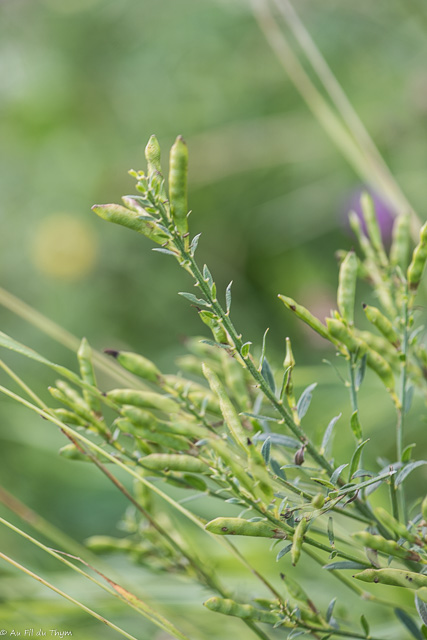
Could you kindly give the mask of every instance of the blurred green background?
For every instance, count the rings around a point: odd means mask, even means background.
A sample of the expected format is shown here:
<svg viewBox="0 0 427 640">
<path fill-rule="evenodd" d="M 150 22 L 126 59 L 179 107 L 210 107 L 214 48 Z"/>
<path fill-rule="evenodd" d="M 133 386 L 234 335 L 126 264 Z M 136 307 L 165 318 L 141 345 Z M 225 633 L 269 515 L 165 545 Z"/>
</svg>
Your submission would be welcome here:
<svg viewBox="0 0 427 640">
<path fill-rule="evenodd" d="M 345 392 L 321 358 L 334 355 L 301 329 L 277 299 L 278 292 L 293 296 L 323 318 L 333 306 L 337 277 L 335 250 L 355 244 L 346 227 L 346 211 L 362 184 L 308 110 L 271 51 L 246 1 L 144 0 L 4 0 L 0 4 L 0 285 L 77 336 L 85 336 L 96 349 L 127 347 L 153 358 L 165 371 L 174 371 L 173 358 L 185 352 L 184 337 L 203 332 L 195 310 L 175 293 L 192 285 L 171 259 L 152 251 L 150 242 L 122 228 L 107 225 L 90 213 L 92 203 L 114 202 L 134 189 L 126 170 L 143 168 L 143 149 L 150 134 L 158 135 L 167 165 L 167 151 L 178 133 L 185 137 L 190 149 L 190 223 L 193 234 L 202 232 L 198 258 L 208 263 L 221 291 L 233 279 L 233 314 L 237 327 L 256 344 L 269 326 L 268 356 L 278 366 L 283 358 L 285 336 L 292 336 L 298 362 L 303 363 L 299 384 L 323 380 L 323 392 L 313 404 L 312 429 L 319 433 L 334 414 L 348 410 Z M 425 169 L 427 157 L 427 12 L 421 0 L 348 3 L 344 0 L 299 1 L 299 13 L 373 137 L 414 208 L 425 219 Z M 95 533 L 113 533 L 124 503 L 94 470 L 79 469 L 57 457 L 63 438 L 49 425 L 2 398 L 0 433 L 2 450 L 1 483 L 58 526 L 80 539 Z M 28 617 L 41 627 L 49 615 L 53 623 L 72 627 L 77 638 L 116 637 L 63 603 L 12 572 L 2 580 L 0 597 L 13 599 L 0 612 L 8 626 L 25 624 Z M 130 578 L 187 621 L 201 620 L 194 638 L 223 638 L 242 627 L 200 609 L 203 594 L 183 583 L 164 589 L 162 577 L 153 578 L 125 566 Z M 369 377 L 362 410 L 373 445 L 370 455 L 394 456 L 392 438 L 387 438 L 392 411 L 377 404 L 379 389 Z M 22 320 L 1 307 L 1 329 L 59 362 L 74 367 L 74 356 Z M 80 589 L 52 563 L 1 529 L 1 545 L 17 558 L 54 573 L 61 583 Z M 53 375 L 9 355 L 6 359 L 43 395 Z M 273 553 L 265 559 L 266 546 L 260 546 L 255 559 L 277 573 Z M 115 618 L 137 634 L 128 612 L 118 608 Z M 421 418 L 414 418 L 407 438 L 415 437 Z M 162 635 L 147 628 L 139 636 L 161 639 Z M 230 580 L 246 582 L 229 564 Z M 339 441 L 344 456 L 347 443 Z M 101 385 L 112 385 L 101 376 Z"/>
</svg>

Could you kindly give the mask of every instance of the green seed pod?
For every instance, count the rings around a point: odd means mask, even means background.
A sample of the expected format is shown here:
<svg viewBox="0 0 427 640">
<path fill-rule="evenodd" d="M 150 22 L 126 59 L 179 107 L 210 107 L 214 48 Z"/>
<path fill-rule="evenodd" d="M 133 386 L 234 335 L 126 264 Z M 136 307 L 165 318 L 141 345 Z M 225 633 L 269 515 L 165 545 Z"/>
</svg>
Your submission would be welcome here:
<svg viewBox="0 0 427 640">
<path fill-rule="evenodd" d="M 375 253 L 368 239 L 364 233 L 362 227 L 360 219 L 356 212 L 352 211 L 349 214 L 349 220 L 350 226 L 357 239 L 362 250 L 368 260 L 373 264 L 375 264 Z"/>
<path fill-rule="evenodd" d="M 410 217 L 407 213 L 398 216 L 394 221 L 392 233 L 392 242 L 390 250 L 390 262 L 392 266 L 399 266 L 404 274 L 408 264 L 408 259 L 410 244 Z"/>
<path fill-rule="evenodd" d="M 69 401 L 87 411 L 90 411 L 90 407 L 78 392 L 66 382 L 62 380 L 57 380 L 56 383 L 57 388 L 66 396 Z"/>
<path fill-rule="evenodd" d="M 283 365 L 285 370 L 289 372 L 288 373 L 285 389 L 286 394 L 288 398 L 292 397 L 294 401 L 292 403 L 294 406 L 295 402 L 293 395 L 293 383 L 292 376 L 293 370 L 296 364 L 292 349 L 291 342 L 289 336 L 286 339 L 286 353 Z"/>
<path fill-rule="evenodd" d="M 105 205 L 95 205 L 91 208 L 98 216 L 105 220 L 128 228 L 142 234 L 153 241 L 159 244 L 164 244 L 170 239 L 168 235 L 158 227 L 155 221 L 144 219 L 143 221 L 138 214 L 128 208 L 115 204 L 107 204 Z"/>
<path fill-rule="evenodd" d="M 137 376 L 153 382 L 158 382 L 161 373 L 157 368 L 154 363 L 141 355 L 124 351 L 118 351 L 110 349 L 105 349 L 104 352 L 109 355 L 115 358 L 123 368 Z"/>
<path fill-rule="evenodd" d="M 57 400 L 63 404 L 77 414 L 83 421 L 89 425 L 93 426 L 98 423 L 91 411 L 87 408 L 86 404 L 81 397 L 77 403 L 68 396 L 61 390 L 53 387 L 49 387 L 48 390 L 51 395 Z"/>
<path fill-rule="evenodd" d="M 84 382 L 96 388 L 96 381 L 92 356 L 92 350 L 86 338 L 83 338 L 78 349 L 77 354 L 81 377 Z M 101 414 L 101 406 L 99 398 L 93 393 L 87 389 L 83 389 L 83 396 L 88 406 L 97 414 Z"/>
<path fill-rule="evenodd" d="M 427 524 L 427 495 L 423 500 L 421 508 L 421 512 L 424 522 L 426 522 Z"/>
<path fill-rule="evenodd" d="M 416 543 L 418 539 L 417 536 L 408 531 L 404 524 L 401 523 L 383 508 L 382 507 L 378 507 L 374 509 L 375 515 L 385 527 L 386 527 L 398 538 L 403 538 L 407 540 L 412 543 Z"/>
<path fill-rule="evenodd" d="M 363 308 L 366 316 L 369 322 L 373 324 L 392 345 L 398 348 L 400 344 L 400 340 L 398 335 L 394 329 L 392 324 L 388 318 L 382 314 L 380 310 L 375 307 L 365 304 L 363 304 Z"/>
<path fill-rule="evenodd" d="M 227 334 L 222 325 L 218 321 L 216 317 L 212 312 L 203 310 L 199 312 L 199 316 L 204 323 L 211 329 L 215 341 L 221 344 L 228 344 L 228 339 Z"/>
<path fill-rule="evenodd" d="M 121 539 L 108 536 L 98 536 L 92 536 L 85 541 L 85 546 L 95 553 L 111 553 L 119 551 L 129 550 L 135 544 L 125 538 Z"/>
<path fill-rule="evenodd" d="M 324 496 L 320 493 L 317 493 L 313 498 L 311 502 L 311 505 L 316 509 L 320 509 L 324 506 L 325 500 Z"/>
<path fill-rule="evenodd" d="M 168 374 L 162 377 L 165 384 L 165 388 L 170 387 L 181 395 L 186 397 L 190 402 L 199 407 L 202 405 L 212 413 L 220 414 L 221 412 L 217 396 L 208 388 L 198 383 L 179 376 Z"/>
<path fill-rule="evenodd" d="M 292 311 L 302 320 L 315 331 L 320 335 L 327 340 L 331 341 L 331 337 L 326 327 L 314 316 L 303 306 L 298 304 L 291 298 L 282 295 L 278 295 L 279 299 L 286 305 L 286 307 Z"/>
<path fill-rule="evenodd" d="M 181 410 L 179 406 L 172 398 L 154 392 L 129 389 L 115 389 L 107 393 L 108 398 L 121 405 L 130 405 L 145 409 L 146 408 L 151 408 L 168 413 L 177 413 Z"/>
<path fill-rule="evenodd" d="M 427 575 L 417 573 L 403 570 L 395 569 L 386 568 L 382 569 L 367 569 L 353 576 L 355 578 L 365 582 L 386 584 L 393 586 L 400 586 L 412 589 L 418 589 L 422 587 L 427 587 Z"/>
<path fill-rule="evenodd" d="M 206 524 L 205 529 L 210 532 L 219 535 L 235 535 L 272 538 L 283 539 L 287 539 L 287 533 L 280 529 L 273 527 L 275 526 L 267 521 L 257 521 L 253 522 L 240 518 L 219 517 Z"/>
<path fill-rule="evenodd" d="M 158 454 L 156 453 L 143 457 L 140 462 L 146 469 L 161 471 L 175 471 L 195 473 L 209 473 L 209 467 L 199 459 L 193 456 L 184 454 Z"/>
<path fill-rule="evenodd" d="M 82 426 L 87 426 L 87 422 L 84 419 L 73 412 L 65 409 L 60 408 L 54 410 L 55 416 L 61 421 L 67 424 Z"/>
<path fill-rule="evenodd" d="M 339 274 L 339 280 L 337 296 L 337 302 L 339 311 L 345 323 L 353 326 L 354 320 L 354 310 L 356 289 L 357 273 L 358 268 L 356 254 L 351 250 L 341 264 Z"/>
<path fill-rule="evenodd" d="M 188 421 L 173 421 L 169 423 L 157 422 L 157 428 L 162 431 L 167 431 L 171 433 L 184 436 L 188 438 L 195 439 L 200 439 L 206 437 L 209 433 L 206 428 L 198 424 Z"/>
<path fill-rule="evenodd" d="M 282 578 L 285 584 L 287 590 L 290 596 L 298 601 L 306 604 L 309 600 L 308 596 L 298 582 L 296 581 L 288 575 L 281 574 L 281 578 Z"/>
<path fill-rule="evenodd" d="M 395 384 L 393 372 L 389 364 L 382 356 L 372 349 L 362 340 L 358 338 L 340 321 L 334 318 L 327 318 L 327 324 L 328 330 L 334 339 L 346 346 L 350 353 L 356 354 L 360 357 L 366 353 L 367 357 L 367 364 L 379 377 L 385 385 L 387 389 L 391 394 L 394 400 L 398 405 L 398 401 L 394 393 L 394 388 Z"/>
<path fill-rule="evenodd" d="M 254 482 L 253 480 L 239 462 L 239 458 L 236 456 L 234 451 L 230 451 L 230 448 L 227 443 L 222 440 L 210 438 L 209 441 L 209 448 L 215 452 L 220 457 L 222 461 L 230 470 L 231 476 L 239 482 L 240 489 L 244 488 L 248 492 L 251 497 L 254 497 Z"/>
<path fill-rule="evenodd" d="M 268 505 L 273 500 L 274 494 L 272 482 L 267 470 L 265 461 L 261 453 L 252 444 L 249 448 L 249 462 L 248 469 L 253 478 L 254 483 L 253 490 L 257 498 Z"/>
<path fill-rule="evenodd" d="M 363 341 L 373 350 L 381 354 L 394 369 L 399 369 L 401 365 L 399 354 L 393 345 L 381 335 L 375 334 L 369 331 L 361 331 L 354 329 L 354 335 Z"/>
<path fill-rule="evenodd" d="M 223 371 L 225 380 L 225 385 L 236 402 L 241 411 L 251 411 L 252 404 L 245 378 L 245 372 L 240 363 L 227 352 L 222 350 Z"/>
<path fill-rule="evenodd" d="M 356 337 L 353 332 L 349 330 L 349 328 L 344 325 L 342 321 L 335 318 L 326 318 L 327 329 L 330 334 L 335 341 L 343 344 L 347 348 L 350 353 L 356 354 L 360 357 L 365 353 L 367 347 L 363 345 L 363 342 Z"/>
<path fill-rule="evenodd" d="M 186 438 L 171 432 L 171 430 L 166 430 L 157 429 L 158 424 L 154 424 L 150 427 L 136 426 L 129 419 L 119 418 L 114 421 L 114 426 L 119 428 L 124 433 L 131 434 L 135 436 L 138 442 L 145 441 L 160 445 L 168 449 L 179 451 L 184 451 L 189 449 L 190 444 Z M 150 453 L 150 449 L 146 452 Z"/>
<path fill-rule="evenodd" d="M 169 198 L 172 218 L 180 234 L 182 235 L 188 232 L 188 227 L 187 216 L 188 212 L 187 197 L 187 180 L 188 158 L 188 151 L 187 146 L 182 137 L 178 136 L 170 151 L 169 180 Z"/>
<path fill-rule="evenodd" d="M 420 559 L 419 555 L 400 546 L 397 542 L 386 539 L 379 535 L 374 535 L 366 531 L 362 532 L 358 532 L 351 535 L 357 542 L 365 547 L 396 557 L 416 561 Z"/>
<path fill-rule="evenodd" d="M 188 450 L 190 445 L 184 437 L 172 434 L 161 432 L 156 432 L 146 429 L 140 429 L 137 434 L 136 438 L 160 445 L 165 448 L 177 451 L 184 451 Z"/>
<path fill-rule="evenodd" d="M 294 566 L 296 565 L 300 557 L 305 533 L 307 529 L 307 520 L 304 516 L 298 524 L 294 532 L 291 550 L 291 559 Z"/>
<path fill-rule="evenodd" d="M 62 447 L 59 451 L 59 455 L 70 460 L 74 460 L 87 462 L 91 462 L 90 458 L 85 454 L 78 449 L 72 442 Z"/>
<path fill-rule="evenodd" d="M 408 268 L 407 275 L 408 284 L 411 291 L 416 291 L 420 283 L 427 259 L 427 221 L 420 230 L 420 239 L 419 243 L 415 248 L 413 253 L 411 262 Z"/>
<path fill-rule="evenodd" d="M 121 408 L 121 415 L 127 418 L 137 427 L 143 427 L 148 428 L 156 426 L 157 421 L 156 417 L 151 413 L 142 409 L 129 405 L 123 405 Z"/>
<path fill-rule="evenodd" d="M 143 428 L 149 429 L 153 431 L 159 431 L 172 434 L 185 436 L 189 438 L 195 438 L 200 439 L 206 436 L 208 432 L 205 428 L 196 423 L 190 418 L 186 420 L 167 422 L 160 421 L 151 413 L 130 405 L 123 405 L 121 408 L 121 415 L 128 419 L 137 428 L 135 432 L 138 434 L 138 429 Z"/>
<path fill-rule="evenodd" d="M 379 257 L 381 264 L 385 266 L 387 265 L 387 259 L 382 241 L 381 234 L 376 214 L 374 202 L 369 194 L 365 192 L 362 194 L 360 202 L 366 226 L 372 245 Z"/>
<path fill-rule="evenodd" d="M 154 173 L 161 173 L 161 166 L 160 162 L 161 158 L 161 152 L 159 143 L 155 135 L 152 135 L 149 140 L 145 148 L 145 157 L 147 161 L 148 169 L 148 175 L 150 176 Z"/>
<path fill-rule="evenodd" d="M 203 369 L 204 374 L 212 390 L 218 397 L 222 414 L 225 421 L 235 442 L 247 451 L 246 440 L 246 436 L 236 410 L 228 396 L 226 391 L 223 386 L 218 377 L 211 369 L 204 364 Z"/>
<path fill-rule="evenodd" d="M 274 625 L 281 620 L 281 617 L 277 614 L 259 609 L 250 605 L 245 605 L 237 603 L 233 600 L 216 597 L 213 597 L 203 603 L 207 608 L 215 612 L 233 616 L 243 619 L 251 620 Z"/>
<path fill-rule="evenodd" d="M 378 376 L 382 381 L 393 398 L 396 405 L 399 406 L 399 403 L 394 392 L 395 382 L 393 373 L 391 368 L 387 361 L 379 354 L 371 349 L 368 349 L 367 354 L 367 364 Z"/>
</svg>

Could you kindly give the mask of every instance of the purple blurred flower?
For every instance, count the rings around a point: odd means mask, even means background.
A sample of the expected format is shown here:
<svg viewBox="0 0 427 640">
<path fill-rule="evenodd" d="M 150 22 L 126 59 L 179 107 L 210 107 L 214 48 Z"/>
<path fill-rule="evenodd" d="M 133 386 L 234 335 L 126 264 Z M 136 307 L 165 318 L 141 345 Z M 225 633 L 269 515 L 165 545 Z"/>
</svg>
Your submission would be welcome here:
<svg viewBox="0 0 427 640">
<path fill-rule="evenodd" d="M 365 190 L 369 192 L 373 200 L 378 221 L 383 241 L 386 246 L 390 245 L 391 240 L 394 217 L 392 208 L 377 194 L 367 189 L 359 188 L 353 192 L 345 206 L 344 218 L 346 230 L 349 235 L 353 235 L 349 225 L 348 217 L 349 211 L 354 211 L 358 216 L 361 222 L 364 233 L 366 234 L 366 226 L 363 218 L 360 200 L 362 194 Z"/>
</svg>

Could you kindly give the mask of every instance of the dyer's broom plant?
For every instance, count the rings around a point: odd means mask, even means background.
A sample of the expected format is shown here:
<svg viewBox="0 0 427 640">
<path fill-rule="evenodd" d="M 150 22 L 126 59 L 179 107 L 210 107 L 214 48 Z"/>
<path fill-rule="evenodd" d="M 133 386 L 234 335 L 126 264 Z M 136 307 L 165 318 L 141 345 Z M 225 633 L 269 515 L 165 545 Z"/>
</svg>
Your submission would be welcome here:
<svg viewBox="0 0 427 640">
<path fill-rule="evenodd" d="M 196 257 L 200 235 L 189 233 L 187 195 L 187 146 L 180 136 L 171 149 L 168 184 L 163 178 L 158 141 L 152 135 L 146 148 L 147 171 L 130 171 L 136 182 L 136 194 L 123 197 L 123 204 L 94 205 L 96 215 L 144 235 L 158 245 L 155 250 L 173 257 L 192 278 L 196 293 L 182 292 L 212 333 L 211 339 L 189 339 L 189 354 L 179 359 L 179 374 L 166 374 L 142 355 L 123 351 L 105 350 L 122 367 L 129 386 L 105 391 L 97 388 L 90 345 L 84 339 L 77 353 L 80 375 L 54 364 L 2 333 L 1 345 L 48 365 L 63 377 L 49 391 L 61 408 L 46 407 L 10 369 L 9 373 L 31 397 L 31 403 L 4 387 L 0 389 L 56 424 L 70 441 L 60 450 L 62 456 L 95 464 L 128 499 L 132 507 L 125 519 L 128 535 L 118 538 L 96 535 L 86 542 L 90 553 L 122 552 L 150 570 L 181 573 L 205 586 L 210 595 L 203 604 L 216 613 L 239 618 L 260 638 L 310 636 L 316 638 L 346 637 L 376 639 L 364 614 L 360 621 L 334 615 L 335 597 L 326 609 L 296 579 L 298 567 L 289 575 L 286 564 L 298 565 L 302 553 L 308 556 L 319 585 L 328 572 L 356 597 L 392 608 L 409 635 L 427 638 L 427 500 L 425 488 L 415 501 L 409 502 L 404 488 L 408 476 L 427 461 L 412 459 L 413 445 L 405 442 L 405 426 L 414 390 L 427 394 L 427 353 L 416 320 L 416 298 L 427 259 L 427 223 L 421 230 L 417 246 L 411 251 L 409 217 L 403 213 L 396 219 L 390 252 L 384 247 L 372 200 L 366 193 L 362 198 L 363 219 L 350 213 L 350 221 L 361 250 L 341 253 L 336 308 L 324 323 L 296 301 L 284 295 L 278 295 L 286 308 L 332 345 L 332 349 L 346 362 L 351 417 L 348 434 L 355 441 L 351 458 L 337 461 L 332 453 L 332 437 L 340 416 L 330 419 L 320 441 L 309 436 L 304 424 L 316 383 L 310 384 L 297 399 L 294 390 L 295 359 L 288 336 L 282 371 L 273 370 L 266 356 L 266 335 L 258 359 L 250 341 L 243 337 L 231 319 L 231 284 L 220 293 L 208 266 L 199 266 Z M 152 498 L 155 493 L 208 534 L 219 538 L 241 562 L 251 569 L 263 587 L 263 596 L 250 602 L 223 585 L 210 561 L 192 548 Z M 377 375 L 396 412 L 396 451 L 394 459 L 369 469 L 363 462 L 363 450 L 369 446 L 359 414 L 358 393 L 367 366 Z M 230 541 L 235 535 L 265 539 L 265 554 L 275 553 L 280 564 L 282 581 L 279 589 L 253 567 Z M 218 517 L 207 523 L 160 487 L 159 481 L 188 490 L 190 496 L 203 495 L 216 497 Z M 184 633 L 109 579 L 115 594 L 176 638 L 185 638 Z M 356 328 L 354 320 L 356 285 L 359 278 L 369 282 L 379 306 L 362 305 L 370 330 Z M 386 485 L 389 499 L 385 507 L 371 507 L 371 494 Z M 116 465 L 135 481 L 132 494 L 113 474 Z M 236 517 L 225 516 L 221 502 L 237 505 Z M 390 598 L 377 594 L 378 585 L 389 585 Z M 399 606 L 403 588 L 410 596 Z"/>
</svg>

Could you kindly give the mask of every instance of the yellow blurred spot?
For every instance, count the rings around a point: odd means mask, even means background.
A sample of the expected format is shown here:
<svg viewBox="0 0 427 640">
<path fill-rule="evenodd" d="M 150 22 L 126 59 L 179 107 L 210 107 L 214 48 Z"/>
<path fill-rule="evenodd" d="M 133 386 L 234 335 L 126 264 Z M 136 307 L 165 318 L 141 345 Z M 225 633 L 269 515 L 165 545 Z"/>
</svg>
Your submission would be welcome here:
<svg viewBox="0 0 427 640">
<path fill-rule="evenodd" d="M 56 214 L 43 219 L 36 228 L 33 238 L 32 257 L 35 267 L 43 273 L 51 277 L 67 280 L 77 280 L 88 274 L 92 269 L 95 263 L 98 249 L 96 236 L 91 227 L 85 222 L 69 214 Z"/>
</svg>

